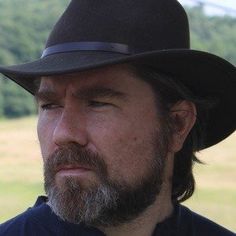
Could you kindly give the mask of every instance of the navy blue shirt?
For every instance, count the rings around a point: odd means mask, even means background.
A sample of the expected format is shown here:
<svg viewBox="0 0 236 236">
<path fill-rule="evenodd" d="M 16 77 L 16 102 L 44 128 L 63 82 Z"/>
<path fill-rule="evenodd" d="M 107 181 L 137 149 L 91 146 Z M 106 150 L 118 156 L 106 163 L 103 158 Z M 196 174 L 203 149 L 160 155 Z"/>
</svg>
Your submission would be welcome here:
<svg viewBox="0 0 236 236">
<path fill-rule="evenodd" d="M 52 212 L 50 208 L 46 203 L 47 197 L 39 197 L 34 206 L 16 217 L 0 225 L 0 236 L 105 236 L 102 232 L 95 228 L 91 228 L 87 227 L 82 224 L 77 225 L 69 223 L 63 221 Z M 187 208 L 181 205 L 176 205 L 175 209 L 171 217 L 164 221 L 156 225 L 155 231 L 153 232 L 153 236 L 223 236 L 231 236 L 236 235 L 231 232 L 211 221 L 191 211 Z"/>
</svg>

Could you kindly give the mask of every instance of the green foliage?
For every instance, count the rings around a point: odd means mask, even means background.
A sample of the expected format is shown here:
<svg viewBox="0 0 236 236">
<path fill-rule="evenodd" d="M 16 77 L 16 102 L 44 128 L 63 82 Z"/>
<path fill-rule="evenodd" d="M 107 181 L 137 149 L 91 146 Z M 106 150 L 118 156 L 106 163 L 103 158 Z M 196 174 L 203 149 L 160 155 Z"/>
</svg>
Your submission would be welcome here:
<svg viewBox="0 0 236 236">
<path fill-rule="evenodd" d="M 10 1 L 0 0 L 0 64 L 5 65 L 9 65 L 22 63 L 39 58 L 44 47 L 45 42 L 50 31 L 59 16 L 70 0 L 40 0 L 12 0 Z M 34 114 L 36 111 L 33 97 L 10 80 L 4 80 L 0 77 L 0 116 L 10 117 L 20 117 L 25 115 Z"/>
<path fill-rule="evenodd" d="M 2 99 L 2 111 L 5 116 L 11 118 L 15 117 L 19 117 L 27 115 L 29 115 L 36 112 L 36 106 L 34 105 L 34 101 L 29 93 L 24 90 L 19 88 L 16 84 L 11 81 L 7 79 L 3 79 L 1 83 L 3 84 Z"/>
<path fill-rule="evenodd" d="M 49 33 L 57 19 L 68 4 L 70 0 L 14 0 L 8 1 L 4 0 L 0 0 L 0 64 L 5 65 L 19 64 L 39 58 Z M 205 15 L 202 7 L 186 8 L 189 16 L 191 32 L 191 48 L 210 52 L 220 56 L 236 64 L 236 49 L 235 45 L 236 33 L 236 18 L 228 17 L 221 17 L 217 16 L 211 17 Z M 17 117 L 30 114 L 35 113 L 33 98 L 19 87 L 8 81 L 1 81 L 0 77 L 0 116 L 13 117 Z"/>
<path fill-rule="evenodd" d="M 205 15 L 203 9 L 200 7 L 196 7 L 192 8 L 187 8 L 187 12 L 189 17 L 191 33 L 191 40 L 192 48 L 195 49 L 209 52 L 220 56 L 234 64 L 236 64 L 236 49 L 235 45 L 236 37 L 236 18 L 231 17 L 227 16 L 214 16 L 208 17 L 210 16 Z"/>
<path fill-rule="evenodd" d="M 14 0 L 8 1 L 0 0 L 0 25 L 1 39 L 0 37 L 1 54 L 5 56 L 0 56 L 0 63 L 3 64 L 22 63 L 39 57 L 43 48 L 49 32 L 52 28 L 58 17 L 65 7 L 69 0 L 52 0 L 48 1 L 44 0 L 39 1 L 31 0 Z M 3 54 L 2 53 L 2 49 L 4 49 Z M 8 55 L 7 58 L 4 57 Z"/>
<path fill-rule="evenodd" d="M 4 103 L 3 98 L 4 100 L 3 95 L 3 82 L 4 81 L 0 80 L 0 118 L 3 117 L 4 112 L 3 111 L 3 105 Z"/>
</svg>

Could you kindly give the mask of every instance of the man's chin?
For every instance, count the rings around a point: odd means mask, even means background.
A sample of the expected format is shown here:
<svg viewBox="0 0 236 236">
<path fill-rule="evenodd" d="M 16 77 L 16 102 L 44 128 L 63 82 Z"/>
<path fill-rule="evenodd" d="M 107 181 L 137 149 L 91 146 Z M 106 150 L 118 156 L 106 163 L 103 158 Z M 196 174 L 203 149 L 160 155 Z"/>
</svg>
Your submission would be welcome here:
<svg viewBox="0 0 236 236">
<path fill-rule="evenodd" d="M 95 173 L 93 171 L 87 170 L 74 169 L 72 170 L 63 170 L 58 172 L 55 176 L 55 183 L 58 188 L 59 189 L 64 188 L 68 188 L 68 186 L 67 185 L 69 180 L 71 186 L 76 186 L 77 189 L 78 188 L 84 189 L 85 188 L 89 188 L 92 186 L 96 186 L 100 184 L 100 182 L 97 177 Z"/>
<path fill-rule="evenodd" d="M 97 185 L 93 184 L 89 187 L 83 187 L 79 184 L 78 180 L 73 177 L 71 178 L 64 178 L 64 184 L 59 186 L 55 185 L 53 187 L 49 188 L 47 192 L 49 201 L 48 200 L 48 204 L 56 215 L 57 215 L 63 220 L 71 223 L 78 224 L 82 222 L 87 225 L 94 226 L 98 224 L 103 224 L 98 220 L 100 217 L 104 209 L 108 209 L 112 206 L 116 205 L 117 197 L 116 193 L 110 189 L 101 185 Z"/>
</svg>

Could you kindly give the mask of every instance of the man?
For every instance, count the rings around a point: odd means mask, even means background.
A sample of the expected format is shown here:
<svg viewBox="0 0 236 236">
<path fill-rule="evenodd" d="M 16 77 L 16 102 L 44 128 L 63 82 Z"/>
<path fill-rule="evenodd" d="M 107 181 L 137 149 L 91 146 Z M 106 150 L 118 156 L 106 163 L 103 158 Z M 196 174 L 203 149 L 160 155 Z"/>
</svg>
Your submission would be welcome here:
<svg viewBox="0 0 236 236">
<path fill-rule="evenodd" d="M 73 0 L 52 31 L 41 59 L 26 64 L 0 68 L 1 72 L 35 95 L 39 110 L 38 133 L 44 164 L 45 190 L 48 197 L 39 197 L 34 207 L 0 226 L 0 235 L 102 235 L 115 236 L 136 235 L 140 236 L 161 235 L 234 235 L 233 233 L 178 204 L 190 197 L 194 191 L 194 180 L 192 172 L 192 164 L 196 161 L 195 152 L 215 144 L 219 142 L 235 131 L 236 118 L 235 107 L 236 70 L 234 66 L 222 59 L 210 54 L 189 49 L 189 34 L 187 17 L 181 5 L 175 0 L 108 0 L 92 1 Z"/>
</svg>

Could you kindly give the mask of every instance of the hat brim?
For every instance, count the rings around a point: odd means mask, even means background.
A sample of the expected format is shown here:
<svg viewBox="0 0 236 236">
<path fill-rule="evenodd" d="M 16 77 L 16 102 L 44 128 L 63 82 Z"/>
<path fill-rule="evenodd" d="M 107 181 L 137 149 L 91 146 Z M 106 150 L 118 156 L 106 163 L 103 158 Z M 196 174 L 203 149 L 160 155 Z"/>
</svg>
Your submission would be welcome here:
<svg viewBox="0 0 236 236">
<path fill-rule="evenodd" d="M 221 141 L 235 131 L 236 127 L 236 114 L 235 110 L 236 104 L 236 96 L 235 92 L 236 84 L 236 70 L 233 65 L 221 58 L 209 53 L 194 50 L 182 49 L 176 49 L 172 50 L 165 50 L 148 52 L 131 55 L 126 55 L 118 53 L 89 51 L 83 51 L 67 53 L 62 53 L 56 54 L 28 63 L 6 67 L 0 67 L 0 72 L 14 81 L 34 95 L 36 88 L 34 80 L 36 77 L 73 73 L 88 70 L 115 64 L 132 62 L 155 67 L 159 72 L 168 74 L 179 80 L 195 94 L 200 97 L 205 98 L 213 97 L 219 101 L 216 107 L 210 110 L 209 118 L 206 129 L 206 136 L 205 141 L 201 149 L 211 146 Z"/>
</svg>

